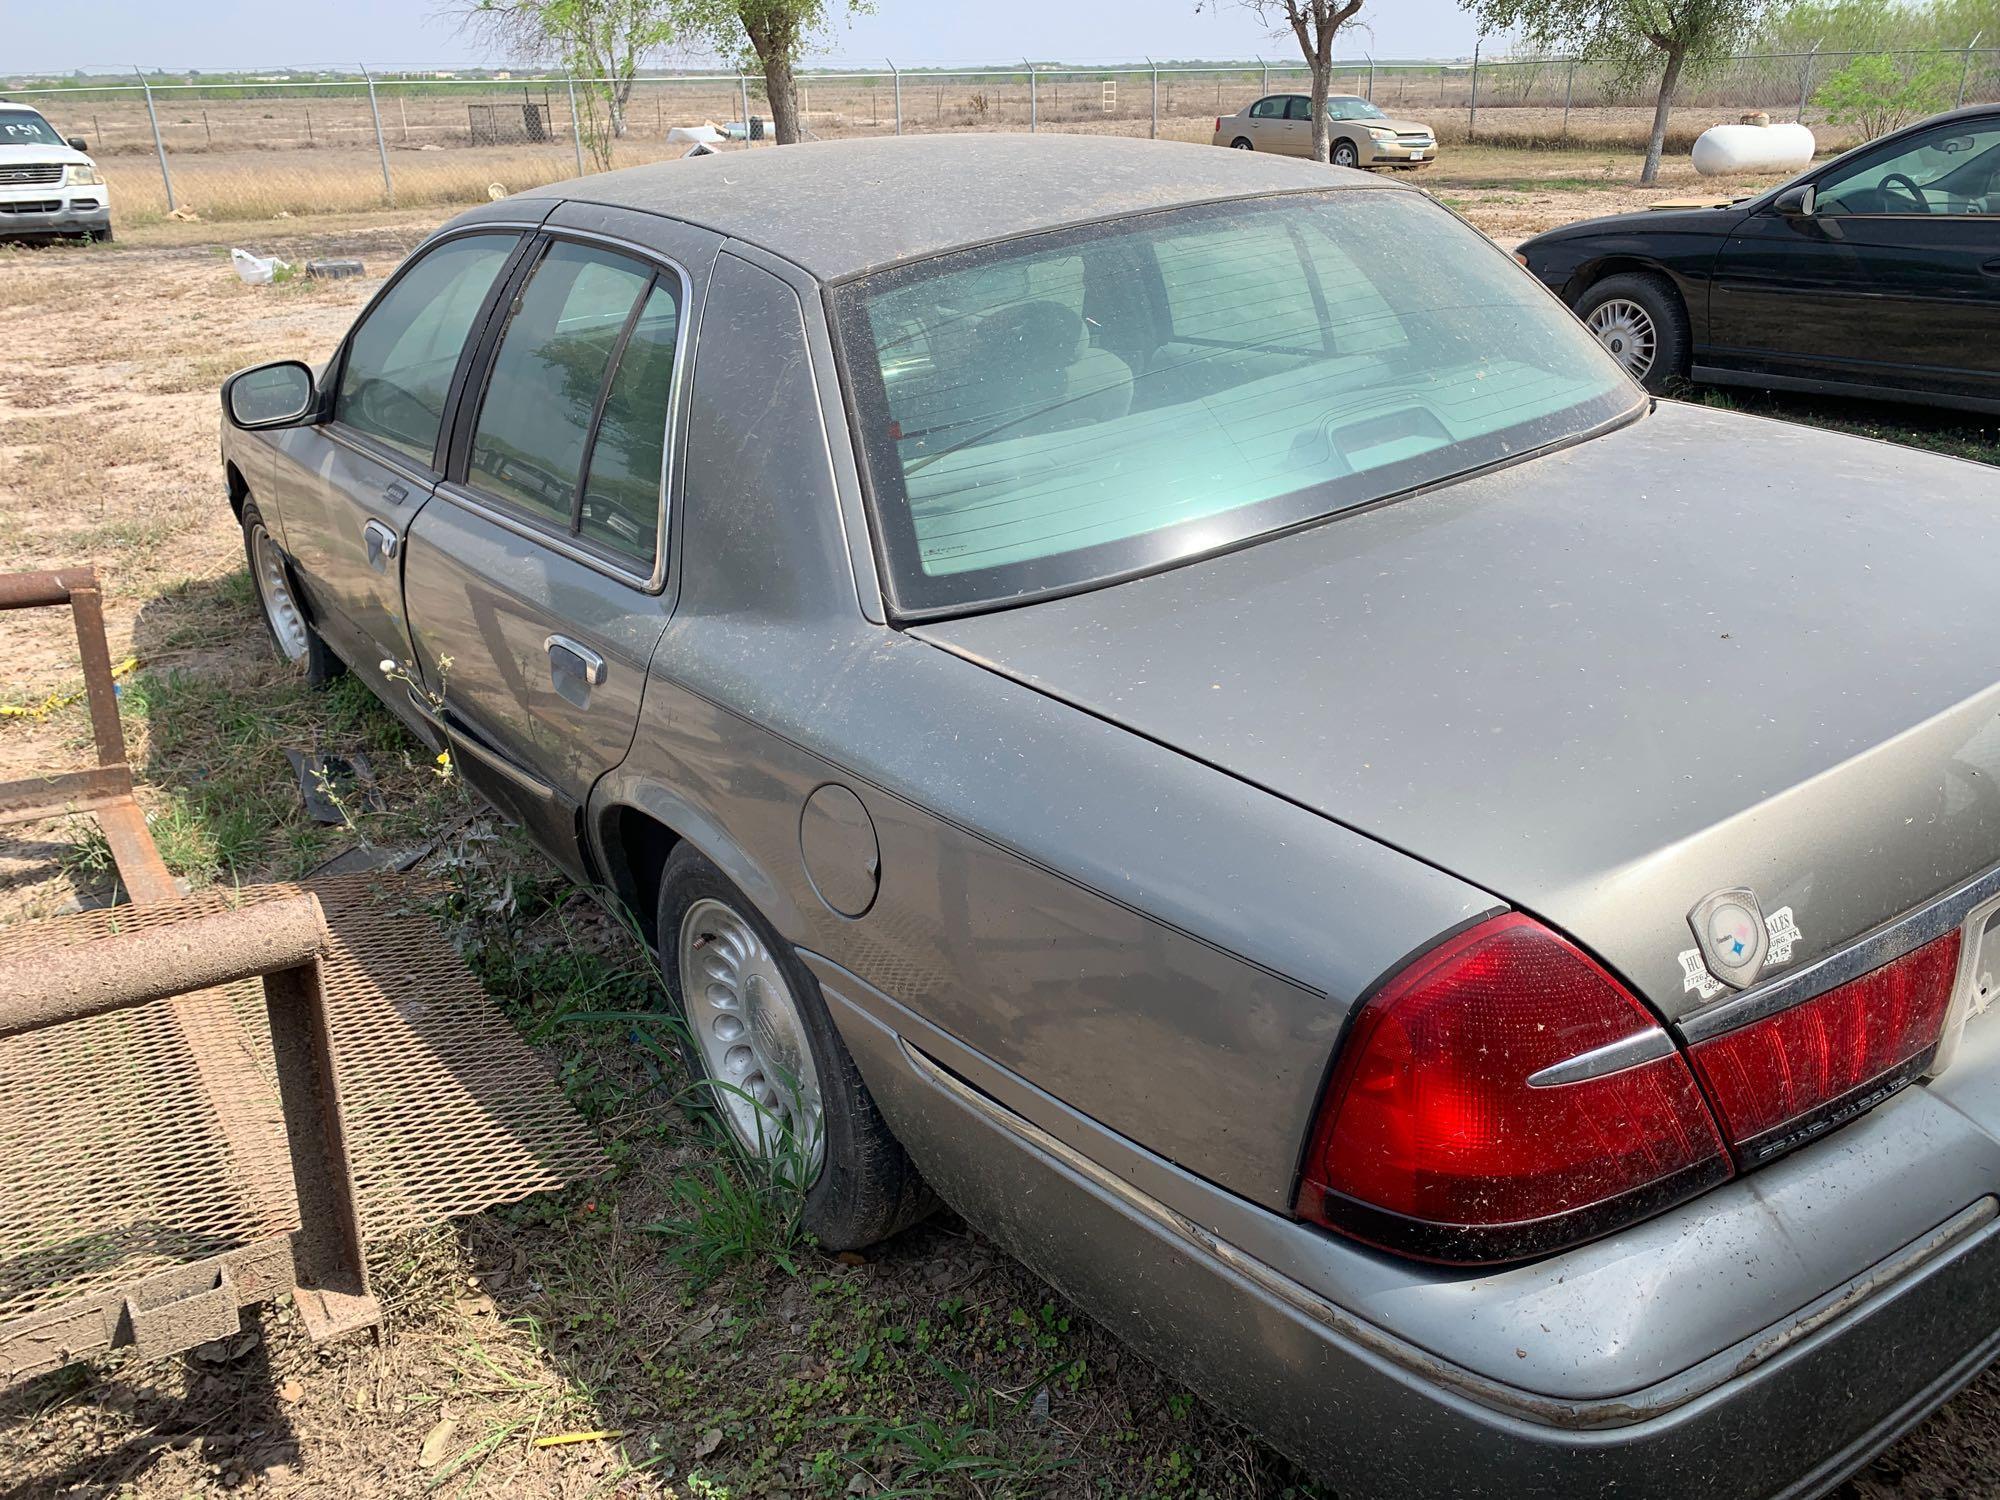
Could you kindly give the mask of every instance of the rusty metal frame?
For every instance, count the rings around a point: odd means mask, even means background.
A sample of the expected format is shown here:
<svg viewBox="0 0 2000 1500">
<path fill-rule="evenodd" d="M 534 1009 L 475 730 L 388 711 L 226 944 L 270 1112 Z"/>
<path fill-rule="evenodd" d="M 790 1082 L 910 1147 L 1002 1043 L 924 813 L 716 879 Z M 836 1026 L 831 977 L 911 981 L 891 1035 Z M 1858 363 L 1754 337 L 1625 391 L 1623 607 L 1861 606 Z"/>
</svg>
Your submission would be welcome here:
<svg viewBox="0 0 2000 1500">
<path fill-rule="evenodd" d="M 73 813 L 94 814 L 106 838 L 121 880 L 134 901 L 170 900 L 177 890 L 151 839 L 134 797 L 103 620 L 101 588 L 94 568 L 80 568 L 0 575 L 0 610 L 68 606 L 72 612 L 98 764 L 81 770 L 0 783 L 0 825 L 41 820 Z"/>
<path fill-rule="evenodd" d="M 302 894 L 38 953 L 33 961 L 0 966 L 0 1039 L 179 997 L 243 980 L 261 979 L 274 1050 L 279 1097 L 297 1192 L 300 1227 L 295 1231 L 151 1275 L 133 1283 L 0 1324 L 0 1387 L 60 1367 L 81 1357 L 129 1346 L 148 1359 L 236 1333 L 242 1308 L 291 1290 L 310 1337 L 320 1340 L 380 1324 L 382 1311 L 368 1284 L 356 1191 L 334 1069 L 323 961 L 330 939 L 317 898 Z"/>
</svg>

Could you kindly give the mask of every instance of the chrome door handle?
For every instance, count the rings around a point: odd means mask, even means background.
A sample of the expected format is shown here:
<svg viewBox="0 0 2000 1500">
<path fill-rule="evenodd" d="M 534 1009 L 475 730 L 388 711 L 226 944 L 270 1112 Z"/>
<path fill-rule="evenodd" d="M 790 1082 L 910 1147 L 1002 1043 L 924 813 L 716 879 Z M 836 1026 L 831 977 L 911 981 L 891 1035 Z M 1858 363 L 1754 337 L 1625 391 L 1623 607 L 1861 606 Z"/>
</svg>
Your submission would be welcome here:
<svg viewBox="0 0 2000 1500">
<path fill-rule="evenodd" d="M 400 551 L 400 537 L 392 528 L 377 520 L 370 519 L 362 528 L 369 566 L 378 573 L 386 571 L 387 565 L 397 557 Z"/>
<path fill-rule="evenodd" d="M 586 707 L 593 687 L 602 683 L 606 674 L 605 660 L 601 655 L 563 635 L 551 635 L 544 640 L 549 662 L 551 684 L 557 693 L 576 707 Z"/>
</svg>

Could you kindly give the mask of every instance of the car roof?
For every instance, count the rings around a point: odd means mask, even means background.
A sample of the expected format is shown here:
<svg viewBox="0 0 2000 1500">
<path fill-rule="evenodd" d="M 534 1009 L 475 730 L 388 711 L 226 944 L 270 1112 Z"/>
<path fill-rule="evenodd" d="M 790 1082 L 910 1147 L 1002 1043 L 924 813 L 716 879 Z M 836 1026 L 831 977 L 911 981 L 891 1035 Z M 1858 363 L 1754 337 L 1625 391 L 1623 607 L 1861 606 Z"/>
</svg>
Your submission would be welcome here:
<svg viewBox="0 0 2000 1500">
<path fill-rule="evenodd" d="M 1110 137 L 983 133 L 909 136 L 806 144 L 677 160 L 607 172 L 531 190 L 521 197 L 553 197 L 651 212 L 698 225 L 769 250 L 827 282 L 973 245 L 1126 215 L 1203 202 L 1341 187 L 1388 191 L 1406 190 L 1310 162 L 1201 145 Z"/>
</svg>

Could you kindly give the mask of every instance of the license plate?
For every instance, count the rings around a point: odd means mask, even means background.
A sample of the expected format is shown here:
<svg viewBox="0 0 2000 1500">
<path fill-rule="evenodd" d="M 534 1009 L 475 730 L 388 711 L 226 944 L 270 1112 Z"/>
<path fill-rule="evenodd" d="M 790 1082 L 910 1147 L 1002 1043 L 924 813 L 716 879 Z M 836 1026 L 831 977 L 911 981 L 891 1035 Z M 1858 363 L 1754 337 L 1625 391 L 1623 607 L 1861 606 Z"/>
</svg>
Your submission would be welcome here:
<svg viewBox="0 0 2000 1500">
<path fill-rule="evenodd" d="M 1410 153 L 1408 160 L 1414 161 L 1423 161 L 1426 157 L 1426 150 L 1415 150 Z"/>
</svg>

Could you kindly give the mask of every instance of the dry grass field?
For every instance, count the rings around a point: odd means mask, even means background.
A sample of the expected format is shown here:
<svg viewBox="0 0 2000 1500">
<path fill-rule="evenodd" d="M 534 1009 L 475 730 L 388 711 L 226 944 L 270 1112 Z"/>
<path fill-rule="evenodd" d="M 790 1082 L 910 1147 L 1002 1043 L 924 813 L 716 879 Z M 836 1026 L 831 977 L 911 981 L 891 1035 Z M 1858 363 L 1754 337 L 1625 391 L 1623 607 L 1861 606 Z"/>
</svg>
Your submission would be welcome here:
<svg viewBox="0 0 2000 1500">
<path fill-rule="evenodd" d="M 1324 1495 L 1266 1447 L 1154 1372 L 968 1226 L 945 1214 L 866 1257 L 828 1257 L 800 1240 L 783 1194 L 739 1168 L 694 1109 L 651 1021 L 656 981 L 622 928 L 431 772 L 417 746 L 353 682 L 310 693 L 266 649 L 216 463 L 216 382 L 232 367 L 281 355 L 318 360 L 400 257 L 444 214 L 406 207 L 395 214 L 328 213 L 252 223 L 137 225 L 114 246 L 0 250 L 0 516 L 10 569 L 94 562 L 106 575 L 113 658 L 136 657 L 121 705 L 156 837 L 173 869 L 195 886 L 297 875 L 361 839 L 395 849 L 456 829 L 429 865 L 453 891 L 443 916 L 477 970 L 598 1132 L 618 1168 L 610 1179 L 381 1248 L 375 1272 L 391 1311 L 384 1339 L 310 1346 L 288 1304 L 266 1309 L 243 1338 L 149 1367 L 104 1360 L 0 1396 L 0 1498 L 77 1496 L 638 1497 L 1264 1497 Z M 1498 238 L 1638 202 L 1629 155 L 1458 153 L 1426 183 Z M 1849 1486 L 1844 1500 L 1935 1500 L 2000 1492 L 2000 1378 L 1988 1375 Z M 18 921 L 103 889 L 103 853 L 82 824 L 54 822 L 0 840 L 0 922 Z M 350 831 L 307 820 L 283 753 L 286 746 L 370 757 L 388 805 Z M 48 611 L 0 615 L 5 704 L 31 705 L 76 686 L 65 623 Z M 86 758 L 89 726 L 77 707 L 0 722 L 0 779 Z M 1793 404 L 1780 411 L 1991 458 L 1993 433 L 1968 422 Z M 300 261 L 316 253 L 360 256 L 364 280 L 247 287 L 230 274 L 231 242 Z M 611 1434 L 551 1448 L 534 1440 L 573 1432 Z"/>
<path fill-rule="evenodd" d="M 480 202 L 494 183 L 509 192 L 576 175 L 579 145 L 572 133 L 569 93 L 560 84 L 533 83 L 507 94 L 462 89 L 382 97 L 379 147 L 366 91 L 358 86 L 216 98 L 162 89 L 155 98 L 178 203 L 212 222 L 378 209 L 386 205 L 382 157 L 386 153 L 396 205 L 409 207 Z M 1039 82 L 1032 105 L 1024 82 L 907 75 L 903 86 L 905 127 L 914 133 L 1028 129 L 1032 113 L 1043 130 L 1146 136 L 1154 130 L 1152 93 L 1146 78 L 1127 76 L 1113 83 L 1052 78 Z M 1652 108 L 1582 89 L 1565 113 L 1559 73 L 1516 77 L 1500 68 L 1482 96 L 1475 133 L 1481 146 L 1535 149 L 1554 162 L 1624 150 L 1645 140 Z M 18 96 L 45 109 L 63 131 L 85 137 L 107 175 L 120 227 L 153 223 L 168 207 L 142 95 L 128 91 Z M 610 165 L 629 166 L 681 154 L 664 139 L 671 126 L 740 119 L 744 111 L 768 116 L 761 94 L 726 83 L 640 83 L 628 106 L 626 135 L 606 143 Z M 1163 139 L 1209 141 L 1216 116 L 1233 112 L 1258 96 L 1256 77 L 1163 75 L 1156 133 Z M 808 127 L 823 140 L 894 133 L 896 92 L 887 74 L 877 81 L 812 82 L 803 98 Z M 1384 74 L 1373 91 L 1382 109 L 1426 121 L 1449 147 L 1473 138 L 1468 80 L 1462 73 L 1442 77 Z M 1682 154 L 1703 128 L 1736 119 L 1746 104 L 1694 96 L 1670 121 L 1669 150 Z M 1823 151 L 1854 143 L 1847 128 L 1817 125 Z M 588 93 L 581 96 L 585 160 L 593 131 Z M 1300 80 L 1273 75 L 1273 89 L 1304 87 Z M 1351 74 L 1338 85 L 1359 92 L 1366 77 Z"/>
</svg>

